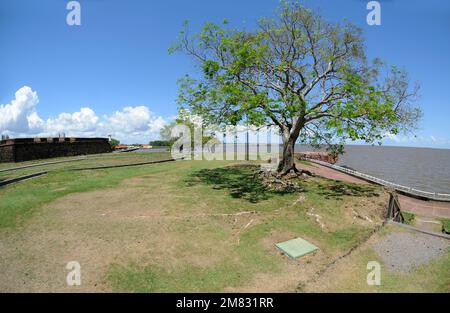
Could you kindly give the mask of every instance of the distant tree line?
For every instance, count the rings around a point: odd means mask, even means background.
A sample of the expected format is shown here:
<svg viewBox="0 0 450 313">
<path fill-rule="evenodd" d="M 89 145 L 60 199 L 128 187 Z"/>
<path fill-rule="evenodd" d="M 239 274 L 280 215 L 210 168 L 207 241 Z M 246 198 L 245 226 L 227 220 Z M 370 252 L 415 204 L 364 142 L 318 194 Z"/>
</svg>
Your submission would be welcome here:
<svg viewBox="0 0 450 313">
<path fill-rule="evenodd" d="M 120 144 L 120 141 L 118 139 L 112 138 L 111 137 L 110 143 L 111 147 L 114 147 Z"/>
<path fill-rule="evenodd" d="M 149 144 L 154 147 L 167 147 L 172 145 L 174 141 L 172 140 L 157 140 L 153 141 L 150 141 Z"/>
</svg>

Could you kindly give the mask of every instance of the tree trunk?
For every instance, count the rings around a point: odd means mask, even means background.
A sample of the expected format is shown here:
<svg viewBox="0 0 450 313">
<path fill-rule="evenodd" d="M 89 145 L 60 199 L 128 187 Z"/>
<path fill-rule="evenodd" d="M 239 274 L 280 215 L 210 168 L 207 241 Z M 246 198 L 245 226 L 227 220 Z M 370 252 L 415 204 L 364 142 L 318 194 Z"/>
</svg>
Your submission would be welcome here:
<svg viewBox="0 0 450 313">
<path fill-rule="evenodd" d="M 279 163 L 278 168 L 277 170 L 278 174 L 285 175 L 291 171 L 298 172 L 298 171 L 295 166 L 294 150 L 296 139 L 294 139 L 290 136 L 289 135 L 287 139 L 284 135 L 283 137 L 283 153 L 282 158 Z"/>
</svg>

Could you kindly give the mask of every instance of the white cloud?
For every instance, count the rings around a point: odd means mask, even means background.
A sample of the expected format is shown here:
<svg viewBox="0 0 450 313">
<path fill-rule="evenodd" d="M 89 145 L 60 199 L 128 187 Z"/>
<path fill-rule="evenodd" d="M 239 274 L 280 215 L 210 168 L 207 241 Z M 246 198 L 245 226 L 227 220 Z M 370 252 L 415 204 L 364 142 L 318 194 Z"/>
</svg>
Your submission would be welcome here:
<svg viewBox="0 0 450 313">
<path fill-rule="evenodd" d="M 71 113 L 60 113 L 57 118 L 49 118 L 45 123 L 45 132 L 50 133 L 67 132 L 65 133 L 75 132 L 80 133 L 96 131 L 97 125 L 99 119 L 93 110 L 87 107 L 84 107 L 79 112 Z"/>
<path fill-rule="evenodd" d="M 121 111 L 117 111 L 113 113 L 110 117 L 105 117 L 108 122 L 109 126 L 112 130 L 126 132 L 135 132 L 144 131 L 148 130 L 152 120 L 152 115 L 150 111 L 147 107 L 143 106 L 136 107 L 126 107 Z"/>
<path fill-rule="evenodd" d="M 37 94 L 29 86 L 24 86 L 15 93 L 15 98 L 8 104 L 0 105 L 0 131 L 5 130 L 12 132 L 28 132 L 33 129 L 36 129 L 40 124 L 40 120 L 36 112 L 36 106 L 39 102 Z"/>
<path fill-rule="evenodd" d="M 37 112 L 33 112 L 27 117 L 28 125 L 29 128 L 32 133 L 42 131 L 43 127 L 44 127 L 45 123 L 38 115 Z"/>
<path fill-rule="evenodd" d="M 85 136 L 90 137 L 94 136 L 103 137 L 110 135 L 124 142 L 130 143 L 137 142 L 146 142 L 157 137 L 161 128 L 167 123 L 165 119 L 152 113 L 148 107 L 144 106 L 128 106 L 121 110 L 108 115 L 98 117 L 94 110 L 88 107 L 83 107 L 79 111 L 71 113 L 64 112 L 55 117 L 50 117 L 44 121 L 38 114 L 36 110 L 38 99 L 37 93 L 29 87 L 25 86 L 18 90 L 15 95 L 15 99 L 9 104 L 0 106 L 0 133 L 7 133 L 14 137 L 39 136 L 55 136 L 59 133 L 65 133 L 66 136 Z"/>
<path fill-rule="evenodd" d="M 121 111 L 116 111 L 110 116 L 104 116 L 104 121 L 101 125 L 102 131 L 119 138 L 127 138 L 127 142 L 139 142 L 140 138 L 147 138 L 146 141 L 150 138 L 156 138 L 161 128 L 167 124 L 166 120 L 159 116 L 154 115 L 147 106 L 138 106 L 136 107 L 126 107 Z"/>
<path fill-rule="evenodd" d="M 157 118 L 153 119 L 151 123 L 149 125 L 149 130 L 151 133 L 155 133 L 160 131 L 166 124 L 168 124 L 166 120 L 163 118 L 159 116 Z"/>
</svg>

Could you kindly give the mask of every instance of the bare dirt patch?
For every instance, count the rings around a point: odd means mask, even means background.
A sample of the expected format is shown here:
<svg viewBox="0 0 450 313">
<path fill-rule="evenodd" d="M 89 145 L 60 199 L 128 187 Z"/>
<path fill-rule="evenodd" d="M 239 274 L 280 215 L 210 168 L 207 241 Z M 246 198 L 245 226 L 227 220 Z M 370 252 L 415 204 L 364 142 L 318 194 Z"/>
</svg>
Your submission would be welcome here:
<svg viewBox="0 0 450 313">
<path fill-rule="evenodd" d="M 104 280 L 104 276 L 111 264 L 125 264 L 136 262 L 143 266 L 147 264 L 164 264 L 168 267 L 175 268 L 184 262 L 199 266 L 211 266 L 221 259 L 220 246 L 214 245 L 213 241 L 218 239 L 214 234 L 214 222 L 197 217 L 190 219 L 190 215 L 202 212 L 180 212 L 174 217 L 172 213 L 180 207 L 179 203 L 168 197 L 160 197 L 169 191 L 167 184 L 162 185 L 157 179 L 139 177 L 124 181 L 118 188 L 69 195 L 44 206 L 20 231 L 2 235 L 0 242 L 2 257 L 0 261 L 0 291 L 110 291 L 110 287 Z M 82 282 L 81 287 L 67 287 L 65 278 L 68 272 L 65 267 L 69 261 L 77 261 L 81 264 Z M 211 236 L 204 237 L 205 232 Z M 184 248 L 188 242 L 189 249 Z"/>
<path fill-rule="evenodd" d="M 317 271 L 348 250 L 349 245 L 357 244 L 356 237 L 375 226 L 367 219 L 380 220 L 377 213 L 380 197 L 376 196 L 367 199 L 363 196 L 340 195 L 342 190 L 328 190 L 318 185 L 331 183 L 317 177 L 318 184 L 305 180 L 305 191 L 298 193 L 270 192 L 253 180 L 253 166 L 237 167 L 211 167 L 210 163 L 200 165 L 186 162 L 177 164 L 176 170 L 163 171 L 125 180 L 118 187 L 68 195 L 43 206 L 19 229 L 0 231 L 0 247 L 2 254 L 0 261 L 0 291 L 53 291 L 72 292 L 76 291 L 195 290 L 262 291 L 294 291 L 300 282 L 307 281 Z M 275 248 L 275 243 L 301 236 L 317 245 L 320 251 L 293 261 Z M 66 282 L 66 263 L 77 260 L 81 265 L 82 283 L 81 287 L 67 287 Z M 313 218 L 306 214 L 311 207 L 322 216 L 327 229 L 322 231 Z M 116 269 L 118 280 L 108 279 L 112 266 Z M 172 283 L 169 290 L 164 282 L 169 277 Z M 155 274 L 160 280 L 148 283 Z M 191 277 L 193 268 L 200 277 Z M 336 231 L 337 240 L 331 235 Z M 197 170 L 189 168 L 197 166 Z"/>
</svg>

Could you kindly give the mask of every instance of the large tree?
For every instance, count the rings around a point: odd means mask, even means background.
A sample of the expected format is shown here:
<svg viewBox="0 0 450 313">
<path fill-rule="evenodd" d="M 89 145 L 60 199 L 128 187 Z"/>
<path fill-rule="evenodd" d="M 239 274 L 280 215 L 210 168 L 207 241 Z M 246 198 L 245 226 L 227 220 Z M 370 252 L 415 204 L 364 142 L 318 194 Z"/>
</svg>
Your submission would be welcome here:
<svg viewBox="0 0 450 313">
<path fill-rule="evenodd" d="M 276 18 L 259 20 L 254 30 L 240 30 L 229 27 L 227 20 L 220 25 L 208 23 L 198 33 L 190 35 L 187 23 L 172 51 L 182 51 L 193 57 L 200 65 L 200 73 L 195 79 L 188 75 L 180 80 L 179 102 L 182 109 L 188 109 L 194 114 L 199 114 L 208 122 L 220 125 L 246 123 L 257 125 L 274 125 L 278 128 L 283 141 L 283 155 L 278 168 L 280 175 L 295 169 L 294 156 L 294 146 L 297 141 L 315 145 L 325 145 L 334 151 L 341 151 L 343 142 L 362 140 L 368 143 L 380 142 L 383 137 L 403 131 L 413 131 L 422 112 L 413 102 L 417 93 L 417 85 L 411 86 L 406 72 L 393 66 L 389 67 L 378 59 L 368 62 L 365 53 L 364 41 L 360 29 L 349 23 L 335 24 L 325 21 L 319 14 L 294 2 L 283 2 L 278 10 Z"/>
</svg>

